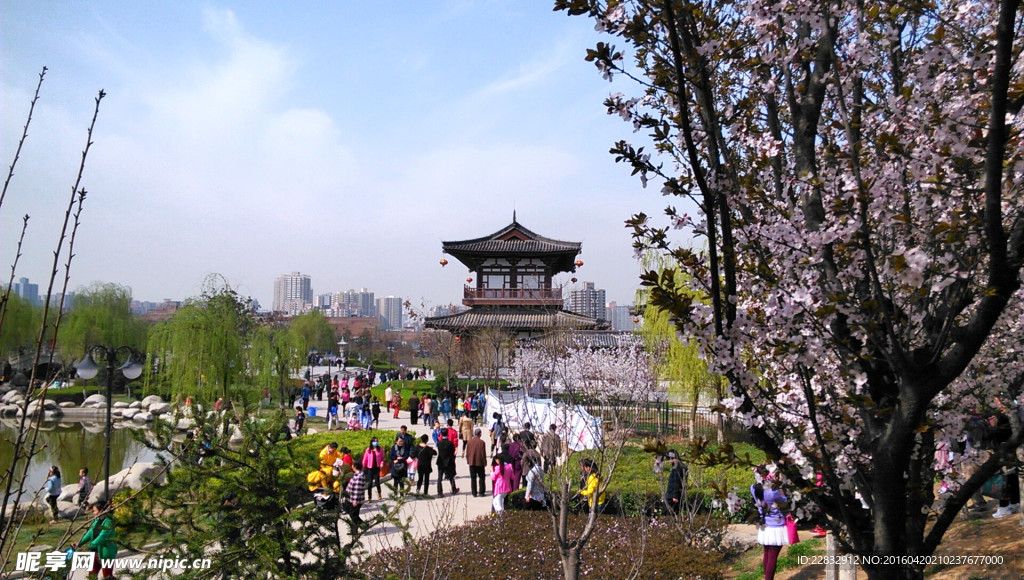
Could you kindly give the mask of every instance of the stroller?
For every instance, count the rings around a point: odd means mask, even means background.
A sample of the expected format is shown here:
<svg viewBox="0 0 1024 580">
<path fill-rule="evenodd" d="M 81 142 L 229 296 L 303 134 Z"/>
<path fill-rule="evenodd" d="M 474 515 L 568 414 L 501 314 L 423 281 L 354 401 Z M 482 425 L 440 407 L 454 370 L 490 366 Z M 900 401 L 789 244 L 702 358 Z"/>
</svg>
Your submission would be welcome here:
<svg viewBox="0 0 1024 580">
<path fill-rule="evenodd" d="M 313 494 L 314 502 L 317 508 L 324 511 L 335 511 L 339 509 L 340 504 L 337 493 L 325 488 L 318 488 Z"/>
</svg>

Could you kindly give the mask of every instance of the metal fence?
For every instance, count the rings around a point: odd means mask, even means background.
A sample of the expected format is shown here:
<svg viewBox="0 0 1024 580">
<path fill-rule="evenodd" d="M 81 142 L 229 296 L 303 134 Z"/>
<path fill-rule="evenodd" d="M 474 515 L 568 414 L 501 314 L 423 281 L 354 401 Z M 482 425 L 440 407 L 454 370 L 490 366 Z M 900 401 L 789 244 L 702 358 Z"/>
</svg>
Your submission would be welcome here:
<svg viewBox="0 0 1024 580">
<path fill-rule="evenodd" d="M 702 436 L 714 441 L 717 436 L 717 414 L 705 408 L 698 408 L 695 417 L 692 409 L 673 405 L 667 402 L 650 402 L 638 407 L 634 405 L 607 405 L 588 404 L 584 405 L 589 412 L 606 423 L 619 421 L 624 422 L 632 422 L 633 416 L 637 415 L 635 431 L 657 435 L 670 435 L 691 438 Z M 738 422 L 723 418 L 723 429 L 726 441 L 748 441 L 749 433 Z"/>
</svg>

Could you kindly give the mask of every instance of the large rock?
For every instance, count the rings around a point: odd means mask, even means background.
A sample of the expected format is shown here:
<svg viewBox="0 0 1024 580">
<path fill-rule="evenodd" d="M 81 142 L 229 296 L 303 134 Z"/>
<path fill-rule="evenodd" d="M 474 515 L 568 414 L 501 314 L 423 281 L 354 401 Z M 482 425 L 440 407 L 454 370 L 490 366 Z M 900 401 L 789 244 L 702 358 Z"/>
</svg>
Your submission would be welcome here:
<svg viewBox="0 0 1024 580">
<path fill-rule="evenodd" d="M 33 415 L 37 414 L 41 411 L 49 411 L 58 410 L 59 408 L 55 400 L 49 399 L 43 400 L 33 400 L 27 404 L 26 411 L 29 415 Z"/>
<path fill-rule="evenodd" d="M 110 478 L 112 495 L 126 489 L 138 490 L 155 479 L 158 484 L 163 484 L 165 480 L 165 474 L 162 466 L 155 463 L 141 462 L 114 474 Z M 106 482 L 97 482 L 90 496 L 89 501 L 94 502 L 104 497 L 106 488 Z"/>
<path fill-rule="evenodd" d="M 9 390 L 0 397 L 0 402 L 7 403 L 11 403 L 13 399 L 18 398 L 24 399 L 24 396 L 20 391 L 11 389 L 13 390 Z"/>
<path fill-rule="evenodd" d="M 77 494 L 79 489 L 79 485 L 77 482 L 62 486 L 61 493 L 58 497 L 58 502 L 77 502 Z M 77 472 L 76 474 L 70 474 L 69 477 L 77 476 Z"/>
<path fill-rule="evenodd" d="M 21 407 L 17 405 L 11 404 L 0 405 L 0 416 L 6 417 L 10 417 L 19 416 L 23 412 Z"/>
<path fill-rule="evenodd" d="M 195 421 L 190 418 L 181 418 L 177 420 L 175 426 L 176 430 L 183 431 L 189 431 L 195 427 Z"/>
<path fill-rule="evenodd" d="M 47 410 L 43 412 L 43 417 L 44 421 L 58 421 L 64 416 L 64 412 L 60 408 L 52 410 Z"/>
<path fill-rule="evenodd" d="M 134 401 L 129 404 L 129 408 L 138 409 L 142 408 L 143 405 L 142 405 L 141 401 Z"/>
<path fill-rule="evenodd" d="M 86 407 L 90 406 L 105 407 L 107 400 L 105 395 L 97 393 L 89 396 L 83 402 L 82 406 Z"/>
<path fill-rule="evenodd" d="M 65 401 L 58 404 L 58 406 L 62 408 L 71 408 L 76 406 L 76 404 L 72 401 Z"/>
<path fill-rule="evenodd" d="M 121 411 L 122 418 L 127 419 L 131 419 L 142 411 L 139 409 L 126 408 Z"/>
<path fill-rule="evenodd" d="M 150 395 L 142 399 L 141 404 L 142 407 L 147 408 L 155 404 L 164 403 L 160 396 L 156 395 Z"/>
<path fill-rule="evenodd" d="M 150 405 L 147 410 L 154 415 L 159 415 L 171 412 L 171 406 L 169 403 L 165 403 L 161 402 L 161 403 Z"/>
<path fill-rule="evenodd" d="M 153 420 L 153 416 L 151 413 L 144 411 L 140 411 L 135 414 L 132 418 L 133 422 L 142 423 L 149 422 Z"/>
<path fill-rule="evenodd" d="M 121 401 L 118 401 L 113 403 L 113 408 L 118 409 L 122 409 L 129 408 L 129 404 L 125 402 Z"/>
</svg>

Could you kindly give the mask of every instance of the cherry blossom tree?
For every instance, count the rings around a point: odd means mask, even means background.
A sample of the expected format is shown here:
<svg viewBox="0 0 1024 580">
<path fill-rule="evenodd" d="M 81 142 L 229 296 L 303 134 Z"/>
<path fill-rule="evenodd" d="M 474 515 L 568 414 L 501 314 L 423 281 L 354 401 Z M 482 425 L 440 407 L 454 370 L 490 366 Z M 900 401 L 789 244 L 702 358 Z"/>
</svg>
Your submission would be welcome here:
<svg viewBox="0 0 1024 580">
<path fill-rule="evenodd" d="M 541 375 L 555 385 L 566 413 L 571 414 L 576 406 L 586 403 L 591 406 L 615 402 L 611 412 L 601 413 L 600 425 L 592 425 L 595 432 L 579 434 L 580 439 L 597 440 L 597 448 L 576 454 L 571 441 L 565 441 L 568 451 L 564 461 L 548 471 L 545 479 L 550 498 L 548 505 L 553 534 L 559 548 L 565 580 L 575 580 L 580 574 L 581 556 L 595 529 L 599 513 L 590 509 L 583 530 L 573 531 L 568 522 L 574 496 L 572 488 L 578 484 L 580 473 L 578 457 L 586 457 L 594 460 L 599 477 L 599 484 L 595 497 L 603 496 L 611 483 L 628 433 L 636 426 L 642 406 L 648 402 L 656 386 L 654 367 L 657 353 L 648 350 L 637 335 L 620 335 L 613 344 L 597 344 L 586 334 L 554 333 L 522 345 L 517 349 L 512 366 L 512 374 L 522 385 L 528 385 Z M 561 434 L 564 441 L 567 434 L 564 430 Z"/>
<path fill-rule="evenodd" d="M 823 509 L 843 548 L 856 554 L 896 557 L 899 566 L 864 566 L 871 578 L 922 577 L 923 567 L 907 556 L 930 556 L 966 500 L 1003 466 L 1013 464 L 1022 439 L 1021 416 L 1023 373 L 1021 264 L 1024 247 L 1022 116 L 1024 93 L 1019 0 L 886 1 L 800 0 L 770 2 L 735 0 L 590 1 L 556 0 L 556 9 L 593 18 L 599 29 L 631 46 L 630 55 L 603 41 L 586 54 L 606 78 L 629 77 L 642 89 L 638 96 L 612 95 L 605 104 L 653 142 L 654 158 L 645 147 L 620 140 L 611 152 L 645 183 L 660 183 L 663 193 L 685 205 L 666 208 L 667 224 L 638 213 L 629 222 L 638 252 L 653 248 L 675 258 L 690 289 L 681 293 L 672 269 L 644 274 L 652 302 L 671 311 L 681 333 L 698 345 L 711 370 L 728 378 L 733 396 L 725 404 L 750 427 L 755 443 L 776 460 L 793 493 Z M 960 439 L 973 414 L 1009 416 L 1012 433 L 991 449 L 970 453 L 948 465 L 935 459 L 936 442 Z M 936 498 L 937 479 L 945 479 L 953 493 Z M 679 240 L 684 234 L 700 239 L 707 249 Z"/>
</svg>

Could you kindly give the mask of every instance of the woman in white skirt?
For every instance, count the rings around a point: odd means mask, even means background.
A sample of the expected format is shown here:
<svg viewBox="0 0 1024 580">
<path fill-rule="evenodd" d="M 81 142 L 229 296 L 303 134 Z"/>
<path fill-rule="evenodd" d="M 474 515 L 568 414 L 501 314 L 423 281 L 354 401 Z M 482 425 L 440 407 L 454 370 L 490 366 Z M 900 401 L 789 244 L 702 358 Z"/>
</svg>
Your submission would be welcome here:
<svg viewBox="0 0 1024 580">
<path fill-rule="evenodd" d="M 789 544 L 788 534 L 785 523 L 785 516 L 782 510 L 787 504 L 788 500 L 782 492 L 774 489 L 774 482 L 769 478 L 765 478 L 763 483 L 756 483 L 751 486 L 751 492 L 761 518 L 761 523 L 758 528 L 758 542 L 764 547 L 763 564 L 765 575 L 765 580 L 773 580 L 777 563 L 782 547 Z"/>
</svg>

